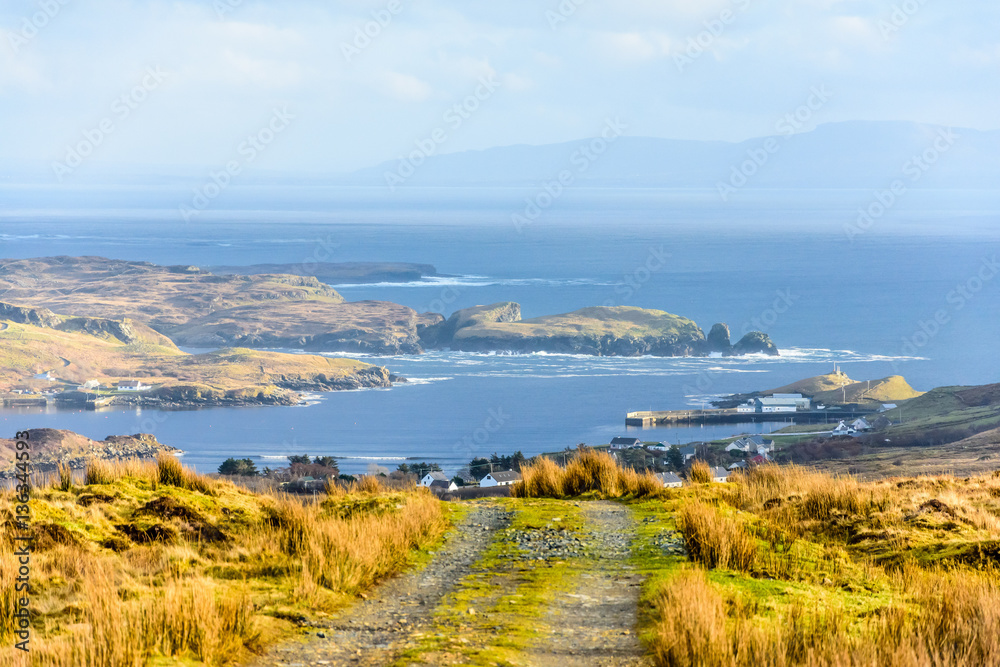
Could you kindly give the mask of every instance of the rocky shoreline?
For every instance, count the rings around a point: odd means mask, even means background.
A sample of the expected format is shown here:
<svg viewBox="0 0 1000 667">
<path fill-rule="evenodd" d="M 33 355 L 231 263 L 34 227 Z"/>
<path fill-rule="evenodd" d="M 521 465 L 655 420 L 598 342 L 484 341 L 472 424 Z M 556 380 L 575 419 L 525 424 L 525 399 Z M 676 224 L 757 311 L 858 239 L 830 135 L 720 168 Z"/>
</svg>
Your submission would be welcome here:
<svg viewBox="0 0 1000 667">
<path fill-rule="evenodd" d="M 90 460 L 114 461 L 135 460 L 152 460 L 164 453 L 174 455 L 183 454 L 182 450 L 159 442 L 156 437 L 150 434 L 118 435 L 109 436 L 102 441 L 94 441 L 73 432 L 53 429 L 29 429 L 28 434 L 31 447 L 31 465 L 33 472 L 44 474 L 56 473 L 60 464 L 75 470 L 84 470 Z M 0 480 L 10 480 L 16 477 L 13 459 L 13 440 L 0 439 L 0 456 L 4 466 L 0 473 Z"/>
<path fill-rule="evenodd" d="M 560 315 L 522 320 L 520 303 L 505 302 L 459 310 L 447 319 L 418 329 L 421 343 L 426 349 L 447 349 L 466 352 L 530 354 L 538 352 L 598 356 L 615 356 L 706 357 L 716 353 L 725 356 L 741 356 L 753 354 L 780 355 L 779 350 L 766 333 L 750 332 L 733 345 L 730 339 L 730 330 L 726 324 L 715 324 L 708 336 L 691 320 L 665 312 L 631 307 L 592 307 Z"/>
</svg>

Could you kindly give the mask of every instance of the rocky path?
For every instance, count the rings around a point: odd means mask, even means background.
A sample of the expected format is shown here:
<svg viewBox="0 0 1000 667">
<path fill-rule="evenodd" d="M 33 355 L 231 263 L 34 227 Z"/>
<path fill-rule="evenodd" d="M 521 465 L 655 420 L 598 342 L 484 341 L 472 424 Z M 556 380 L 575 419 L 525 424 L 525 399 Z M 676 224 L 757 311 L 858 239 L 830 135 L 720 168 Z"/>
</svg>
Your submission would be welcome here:
<svg viewBox="0 0 1000 667">
<path fill-rule="evenodd" d="M 543 638 L 526 656 L 525 664 L 535 667 L 635 667 L 648 665 L 636 633 L 637 608 L 641 579 L 628 562 L 634 528 L 628 509 L 620 504 L 602 501 L 586 503 L 584 508 L 588 529 L 584 540 L 593 559 L 593 565 L 579 574 L 571 590 L 559 593 L 546 614 Z"/>
<path fill-rule="evenodd" d="M 413 637 L 427 631 L 435 607 L 451 591 L 493 539 L 494 532 L 509 523 L 510 513 L 496 506 L 475 506 L 426 568 L 393 580 L 376 590 L 374 596 L 344 611 L 335 620 L 314 625 L 309 632 L 313 637 L 303 643 L 291 643 L 277 648 L 255 663 L 254 667 L 331 665 L 338 667 L 373 667 L 391 664 L 399 651 L 405 648 Z"/>
<path fill-rule="evenodd" d="M 311 626 L 306 641 L 285 644 L 255 663 L 254 667 L 331 665 L 339 667 L 397 665 L 513 665 L 529 667 L 639 667 L 648 665 L 636 633 L 637 609 L 641 580 L 628 561 L 635 528 L 629 509 L 615 502 L 572 502 L 575 529 L 566 530 L 568 505 L 532 506 L 529 520 L 498 505 L 476 505 L 427 567 L 384 584 L 371 598 L 344 611 L 334 620 Z"/>
</svg>

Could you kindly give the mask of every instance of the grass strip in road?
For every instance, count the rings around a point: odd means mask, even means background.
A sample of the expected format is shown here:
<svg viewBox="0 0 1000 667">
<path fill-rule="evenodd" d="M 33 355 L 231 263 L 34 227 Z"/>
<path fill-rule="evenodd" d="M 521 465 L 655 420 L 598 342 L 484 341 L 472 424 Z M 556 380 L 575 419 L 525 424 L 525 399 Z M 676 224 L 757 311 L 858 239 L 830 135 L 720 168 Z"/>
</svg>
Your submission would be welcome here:
<svg viewBox="0 0 1000 667">
<path fill-rule="evenodd" d="M 543 540 L 547 534 L 561 543 L 581 538 L 585 522 L 579 503 L 545 499 L 505 499 L 496 501 L 514 512 L 510 526 L 499 533 L 455 591 L 444 600 L 435 611 L 437 632 L 416 637 L 394 664 L 399 666 L 416 664 L 517 665 L 517 657 L 539 637 L 545 613 L 557 593 L 570 589 L 576 575 L 587 568 L 588 559 L 582 555 L 546 557 L 520 545 L 514 537 L 520 535 L 537 536 Z"/>
</svg>

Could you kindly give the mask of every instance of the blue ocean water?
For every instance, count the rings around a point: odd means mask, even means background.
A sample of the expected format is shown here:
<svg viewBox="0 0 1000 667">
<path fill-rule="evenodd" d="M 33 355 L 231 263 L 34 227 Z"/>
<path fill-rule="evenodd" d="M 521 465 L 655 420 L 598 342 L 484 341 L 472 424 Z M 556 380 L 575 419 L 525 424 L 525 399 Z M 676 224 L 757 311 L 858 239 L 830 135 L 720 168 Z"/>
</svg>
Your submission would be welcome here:
<svg viewBox="0 0 1000 667">
<path fill-rule="evenodd" d="M 325 394 L 308 406 L 190 411 L 0 412 L 1 427 L 9 431 L 42 426 L 71 429 L 99 439 L 109 434 L 147 432 L 185 450 L 187 462 L 209 472 L 228 456 L 257 456 L 265 466 L 295 452 L 341 456 L 345 472 L 363 471 L 371 459 L 393 468 L 404 457 L 437 460 L 453 470 L 475 455 L 521 450 L 528 455 L 625 435 L 625 412 L 699 405 L 713 396 L 776 386 L 830 370 L 836 362 L 856 380 L 903 374 L 916 388 L 1000 381 L 998 314 L 1000 310 L 1000 276 L 996 275 L 1000 198 L 993 192 L 916 193 L 874 226 L 852 237 L 845 231 L 872 193 L 842 191 L 746 193 L 740 201 L 724 204 L 706 191 L 600 191 L 572 194 L 525 228 L 512 224 L 511 214 L 523 207 L 523 190 L 412 190 L 395 198 L 362 189 L 252 188 L 233 194 L 229 205 L 185 224 L 170 203 L 182 199 L 161 189 L 90 190 L 67 199 L 4 186 L 0 226 L 0 256 L 97 255 L 167 264 L 228 265 L 322 261 L 396 261 L 430 263 L 446 275 L 419 283 L 335 286 L 350 300 L 381 299 L 446 314 L 471 305 L 509 300 L 521 302 L 525 318 L 602 304 L 658 308 L 690 317 L 707 330 L 714 322 L 728 322 L 736 334 L 758 328 L 768 332 L 784 352 L 780 359 L 625 359 L 546 355 L 482 355 L 436 352 L 417 357 L 369 358 L 413 382 L 392 389 Z M 646 430 L 642 438 L 682 442 L 781 426 L 777 424 Z"/>
</svg>

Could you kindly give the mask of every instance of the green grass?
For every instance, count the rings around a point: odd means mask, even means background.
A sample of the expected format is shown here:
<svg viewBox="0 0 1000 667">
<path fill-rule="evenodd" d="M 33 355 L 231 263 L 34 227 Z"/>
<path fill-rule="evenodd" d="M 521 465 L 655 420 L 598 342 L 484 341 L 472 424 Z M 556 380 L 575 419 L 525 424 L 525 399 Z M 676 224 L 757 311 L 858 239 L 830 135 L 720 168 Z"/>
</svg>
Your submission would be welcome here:
<svg viewBox="0 0 1000 667">
<path fill-rule="evenodd" d="M 569 589 L 575 576 L 587 566 L 585 559 L 570 559 L 559 561 L 516 561 L 510 558 L 519 550 L 501 535 L 486 550 L 472 568 L 473 572 L 458 583 L 458 587 L 439 604 L 434 613 L 437 633 L 422 636 L 415 646 L 403 652 L 393 665 L 436 664 L 458 657 L 463 665 L 516 665 L 520 655 L 539 639 L 545 611 L 558 592 Z M 504 499 L 475 502 L 500 505 L 515 512 L 509 530 L 527 530 L 558 526 L 570 533 L 579 533 L 585 523 L 580 508 L 574 503 L 556 500 L 522 500 Z"/>
</svg>

